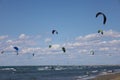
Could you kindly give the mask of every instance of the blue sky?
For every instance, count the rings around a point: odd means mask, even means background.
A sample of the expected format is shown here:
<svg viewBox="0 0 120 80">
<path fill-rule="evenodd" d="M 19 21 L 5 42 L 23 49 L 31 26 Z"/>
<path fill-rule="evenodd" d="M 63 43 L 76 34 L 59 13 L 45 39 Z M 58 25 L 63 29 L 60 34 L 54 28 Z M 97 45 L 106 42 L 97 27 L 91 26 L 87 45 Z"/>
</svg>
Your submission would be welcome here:
<svg viewBox="0 0 120 80">
<path fill-rule="evenodd" d="M 84 0 L 1 0 L 0 3 L 0 51 L 5 50 L 3 51 L 7 51 L 5 53 L 0 55 L 0 65 L 41 65 L 50 64 L 75 65 L 108 64 L 119 64 L 120 60 L 119 58 L 120 56 L 120 22 L 119 24 L 120 18 L 120 1 L 118 0 L 90 0 L 92 1 Z M 107 24 L 103 25 L 103 18 L 104 17 L 100 16 L 96 18 L 95 16 L 97 12 L 102 12 L 106 15 L 107 19 L 106 23 Z M 16 56 L 14 51 L 13 46 L 17 46 L 21 49 L 19 51 L 20 55 Z M 52 35 L 51 33 L 52 29 L 56 29 L 59 33 L 58 35 Z M 96 32 L 100 29 L 104 30 L 104 35 L 101 35 Z M 62 53 L 61 49 L 62 46 L 66 47 L 66 53 Z M 95 51 L 95 55 L 90 55 L 90 50 L 94 50 Z M 50 43 L 54 46 L 50 49 L 48 47 Z M 30 54 L 35 53 L 34 57 Z"/>
</svg>

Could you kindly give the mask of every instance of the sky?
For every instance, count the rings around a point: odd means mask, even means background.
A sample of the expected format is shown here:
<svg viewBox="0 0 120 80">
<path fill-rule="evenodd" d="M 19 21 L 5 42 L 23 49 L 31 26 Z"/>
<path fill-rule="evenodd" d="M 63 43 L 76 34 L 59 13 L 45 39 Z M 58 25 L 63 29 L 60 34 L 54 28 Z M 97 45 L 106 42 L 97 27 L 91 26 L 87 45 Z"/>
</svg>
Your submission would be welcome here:
<svg viewBox="0 0 120 80">
<path fill-rule="evenodd" d="M 0 55 L 0 66 L 19 65 L 119 65 L 120 63 L 120 22 L 119 24 L 120 18 L 120 0 L 65 0 L 0 0 L 0 52 L 4 51 L 4 53 Z M 97 18 L 95 17 L 98 12 L 101 12 L 105 14 L 107 18 L 107 20 L 105 24 L 103 24 L 103 19 L 102 15 L 98 16 Z M 15 47 L 16 45 L 19 49 L 18 51 L 19 55 L 16 55 L 16 50 L 12 47 Z M 52 30 L 57 30 L 59 34 L 52 34 Z M 98 33 L 99 29 L 103 30 L 104 34 L 103 35 Z M 66 47 L 66 51 L 65 53 L 62 51 L 62 47 Z M 94 51 L 94 55 L 91 54 L 91 51 Z M 52 45 L 51 49 L 48 45 Z M 33 52 L 36 55 L 32 56 Z"/>
</svg>

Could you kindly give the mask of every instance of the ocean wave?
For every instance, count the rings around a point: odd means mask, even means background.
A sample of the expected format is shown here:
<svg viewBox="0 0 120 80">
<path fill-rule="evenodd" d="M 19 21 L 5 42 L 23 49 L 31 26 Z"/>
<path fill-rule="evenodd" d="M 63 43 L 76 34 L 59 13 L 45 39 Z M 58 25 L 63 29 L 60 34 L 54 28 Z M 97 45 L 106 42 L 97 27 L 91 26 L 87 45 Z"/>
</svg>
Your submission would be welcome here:
<svg viewBox="0 0 120 80">
<path fill-rule="evenodd" d="M 77 76 L 76 75 L 75 80 L 89 80 L 96 77 L 97 76 L 92 76 L 85 75 L 81 76 Z"/>
<path fill-rule="evenodd" d="M 0 69 L 0 70 L 5 71 L 16 71 L 16 69 L 14 68 L 4 68 Z"/>
<path fill-rule="evenodd" d="M 97 70 L 93 70 L 92 73 L 97 73 L 99 71 Z"/>
<path fill-rule="evenodd" d="M 115 69 L 114 72 L 119 73 L 120 73 L 120 69 Z"/>
<path fill-rule="evenodd" d="M 48 66 L 44 67 L 40 67 L 37 69 L 38 71 L 49 70 L 65 70 L 66 68 L 59 66 Z"/>
</svg>

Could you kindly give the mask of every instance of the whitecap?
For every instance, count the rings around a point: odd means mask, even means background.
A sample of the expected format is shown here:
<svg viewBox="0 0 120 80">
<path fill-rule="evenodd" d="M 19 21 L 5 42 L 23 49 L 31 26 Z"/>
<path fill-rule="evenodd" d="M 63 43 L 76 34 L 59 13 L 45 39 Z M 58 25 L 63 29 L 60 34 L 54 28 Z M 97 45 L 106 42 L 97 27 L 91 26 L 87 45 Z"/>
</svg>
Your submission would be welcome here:
<svg viewBox="0 0 120 80">
<path fill-rule="evenodd" d="M 4 68 L 0 69 L 0 70 L 7 71 L 16 71 L 16 69 L 14 68 Z"/>
</svg>

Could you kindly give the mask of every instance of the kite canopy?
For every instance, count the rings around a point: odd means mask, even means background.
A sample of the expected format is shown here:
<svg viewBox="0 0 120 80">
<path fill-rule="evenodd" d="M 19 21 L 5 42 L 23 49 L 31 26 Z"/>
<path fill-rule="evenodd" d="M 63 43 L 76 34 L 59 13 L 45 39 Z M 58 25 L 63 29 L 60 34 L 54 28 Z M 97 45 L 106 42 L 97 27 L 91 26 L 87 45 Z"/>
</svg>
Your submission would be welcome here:
<svg viewBox="0 0 120 80">
<path fill-rule="evenodd" d="M 101 33 L 103 36 L 103 30 L 98 30 L 98 33 Z"/>
<path fill-rule="evenodd" d="M 13 47 L 17 52 L 19 50 L 18 47 Z"/>
<path fill-rule="evenodd" d="M 103 24 L 105 24 L 107 19 L 104 13 L 100 12 L 99 11 L 96 15 L 96 18 L 100 15 L 104 16 L 103 17 Z"/>
<path fill-rule="evenodd" d="M 16 47 L 12 47 L 16 50 L 18 56 L 18 52 L 19 48 L 15 46 Z"/>
<path fill-rule="evenodd" d="M 62 50 L 65 54 L 66 50 L 65 47 L 62 47 Z"/>
<path fill-rule="evenodd" d="M 58 34 L 58 31 L 56 30 L 52 30 L 52 34 L 56 34 L 54 33 Z"/>
<path fill-rule="evenodd" d="M 34 56 L 36 54 L 33 53 L 32 55 Z"/>
<path fill-rule="evenodd" d="M 1 54 L 5 53 L 3 52 L 5 51 L 1 51 Z"/>
<path fill-rule="evenodd" d="M 51 46 L 53 45 L 49 45 L 49 48 L 53 47 Z"/>
<path fill-rule="evenodd" d="M 91 49 L 90 54 L 94 55 L 94 51 L 92 50 Z"/>
</svg>

